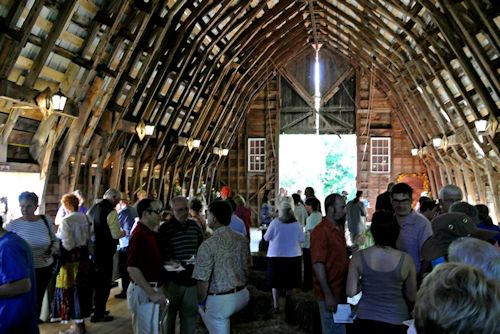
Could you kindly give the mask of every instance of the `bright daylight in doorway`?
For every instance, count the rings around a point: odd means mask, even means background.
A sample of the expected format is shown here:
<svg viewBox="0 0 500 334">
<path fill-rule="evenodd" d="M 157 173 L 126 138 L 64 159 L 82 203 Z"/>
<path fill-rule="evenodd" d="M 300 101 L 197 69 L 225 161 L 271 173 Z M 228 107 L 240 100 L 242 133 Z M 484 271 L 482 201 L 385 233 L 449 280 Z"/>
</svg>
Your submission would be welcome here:
<svg viewBox="0 0 500 334">
<path fill-rule="evenodd" d="M 337 135 L 280 135 L 279 170 L 279 185 L 288 191 L 288 195 L 290 195 L 311 185 L 315 190 L 317 196 L 322 203 L 325 196 L 331 193 L 345 191 L 349 192 L 349 198 L 354 196 L 356 189 L 356 135 L 342 135 L 340 139 Z"/>
</svg>

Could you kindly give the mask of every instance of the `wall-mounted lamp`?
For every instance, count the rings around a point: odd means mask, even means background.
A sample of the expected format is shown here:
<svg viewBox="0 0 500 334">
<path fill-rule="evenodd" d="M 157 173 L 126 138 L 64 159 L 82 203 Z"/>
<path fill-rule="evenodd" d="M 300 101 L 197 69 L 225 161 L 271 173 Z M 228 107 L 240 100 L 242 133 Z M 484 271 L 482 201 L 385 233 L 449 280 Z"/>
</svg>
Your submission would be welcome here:
<svg viewBox="0 0 500 334">
<path fill-rule="evenodd" d="M 183 137 L 179 137 L 178 140 L 178 144 L 181 146 L 187 146 L 189 151 L 192 151 L 193 148 L 199 148 L 201 144 L 201 140 L 197 139 Z"/>
<path fill-rule="evenodd" d="M 153 135 L 155 127 L 154 125 L 145 125 L 145 134 L 149 136 Z"/>
<path fill-rule="evenodd" d="M 65 116 L 73 118 L 78 118 L 77 116 L 65 113 L 64 112 L 65 107 L 68 99 L 65 95 L 63 95 L 60 89 L 53 95 L 49 87 L 42 91 L 34 98 L 36 104 L 43 115 L 43 119 L 47 119 L 51 114 L 56 114 L 61 116 Z"/>
<path fill-rule="evenodd" d="M 52 107 L 55 112 L 63 112 L 67 101 L 67 97 L 63 95 L 60 89 L 56 93 L 52 95 L 51 101 Z"/>
<path fill-rule="evenodd" d="M 488 128 L 488 121 L 483 119 L 481 119 L 474 122 L 476 128 L 477 134 L 481 136 L 485 135 Z"/>
<path fill-rule="evenodd" d="M 412 148 L 411 151 L 411 155 L 413 156 L 417 156 L 419 152 L 419 149 L 417 148 Z"/>
<path fill-rule="evenodd" d="M 442 142 L 442 138 L 438 137 L 436 137 L 432 139 L 432 143 L 434 147 L 439 148 L 441 146 Z"/>
<path fill-rule="evenodd" d="M 136 131 L 139 138 L 142 141 L 146 135 L 150 136 L 153 135 L 155 127 L 154 125 L 149 125 L 151 124 L 146 125 L 142 119 L 137 125 L 136 127 Z"/>
<path fill-rule="evenodd" d="M 213 154 L 215 154 L 219 156 L 219 157 L 226 156 L 228 155 L 229 151 L 229 149 L 225 148 L 225 149 L 217 147 L 214 147 L 213 150 Z"/>
</svg>

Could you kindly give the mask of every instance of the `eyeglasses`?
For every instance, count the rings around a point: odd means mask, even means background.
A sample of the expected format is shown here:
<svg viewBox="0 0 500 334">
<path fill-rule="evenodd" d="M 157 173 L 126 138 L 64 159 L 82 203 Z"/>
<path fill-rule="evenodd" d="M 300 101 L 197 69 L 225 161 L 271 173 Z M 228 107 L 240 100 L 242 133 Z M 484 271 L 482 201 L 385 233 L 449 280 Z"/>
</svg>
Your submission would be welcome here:
<svg viewBox="0 0 500 334">
<path fill-rule="evenodd" d="M 157 215 L 161 214 L 162 210 L 160 209 L 147 209 L 146 211 L 150 212 L 151 213 L 156 213 Z"/>
<path fill-rule="evenodd" d="M 392 202 L 395 204 L 405 204 L 410 202 L 412 200 L 408 199 L 401 199 L 403 200 L 392 199 Z"/>
</svg>

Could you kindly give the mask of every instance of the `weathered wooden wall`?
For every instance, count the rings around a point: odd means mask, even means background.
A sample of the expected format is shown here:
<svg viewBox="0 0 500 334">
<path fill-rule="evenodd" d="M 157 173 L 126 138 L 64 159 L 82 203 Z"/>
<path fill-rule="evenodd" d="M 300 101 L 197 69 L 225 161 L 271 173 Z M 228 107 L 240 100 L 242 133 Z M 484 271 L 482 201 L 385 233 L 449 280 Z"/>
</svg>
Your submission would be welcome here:
<svg viewBox="0 0 500 334">
<path fill-rule="evenodd" d="M 258 221 L 258 211 L 265 190 L 271 190 L 269 195 L 272 205 L 278 188 L 279 146 L 279 118 L 280 102 L 279 83 L 280 77 L 278 76 L 267 81 L 255 96 L 253 101 L 247 113 L 245 121 L 229 153 L 217 174 L 219 182 L 230 186 L 235 194 L 237 193 L 243 195 L 252 211 L 252 218 L 255 225 Z M 247 154 L 248 138 L 266 138 L 266 171 L 263 173 L 249 172 Z"/>
</svg>

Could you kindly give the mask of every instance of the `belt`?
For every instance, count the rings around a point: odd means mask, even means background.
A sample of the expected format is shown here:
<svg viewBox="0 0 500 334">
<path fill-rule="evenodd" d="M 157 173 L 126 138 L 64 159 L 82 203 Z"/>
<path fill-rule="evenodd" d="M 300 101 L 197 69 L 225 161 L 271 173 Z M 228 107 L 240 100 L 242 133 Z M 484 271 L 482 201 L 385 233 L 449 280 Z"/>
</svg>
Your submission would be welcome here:
<svg viewBox="0 0 500 334">
<path fill-rule="evenodd" d="M 242 290 L 247 286 L 245 285 L 242 286 L 233 288 L 227 291 L 222 292 L 218 293 L 208 293 L 208 295 L 212 296 L 223 295 L 232 294 Z"/>
<path fill-rule="evenodd" d="M 158 288 L 156 287 L 161 287 L 163 283 L 161 282 L 148 282 L 148 283 L 151 287 Z M 131 282 L 135 285 L 139 285 L 135 282 Z"/>
</svg>

